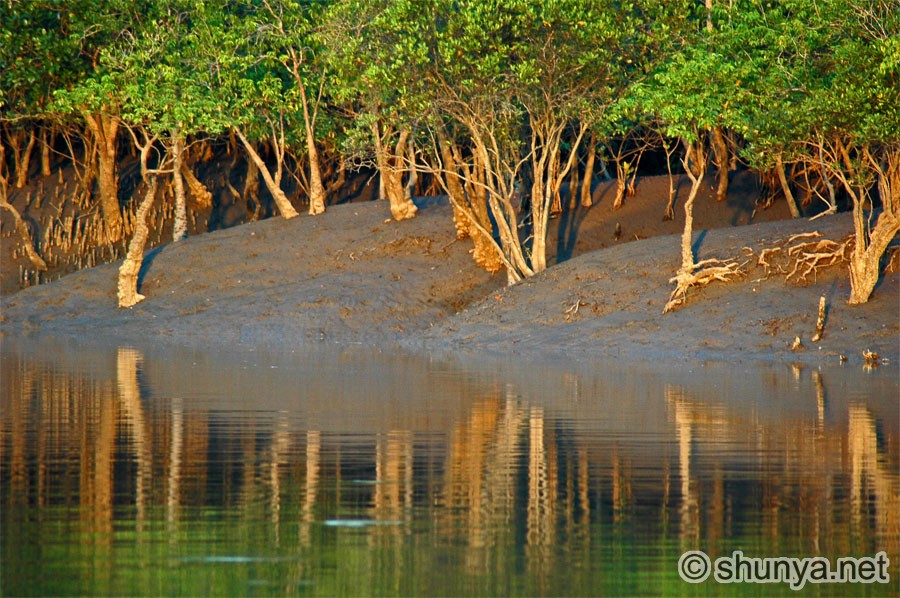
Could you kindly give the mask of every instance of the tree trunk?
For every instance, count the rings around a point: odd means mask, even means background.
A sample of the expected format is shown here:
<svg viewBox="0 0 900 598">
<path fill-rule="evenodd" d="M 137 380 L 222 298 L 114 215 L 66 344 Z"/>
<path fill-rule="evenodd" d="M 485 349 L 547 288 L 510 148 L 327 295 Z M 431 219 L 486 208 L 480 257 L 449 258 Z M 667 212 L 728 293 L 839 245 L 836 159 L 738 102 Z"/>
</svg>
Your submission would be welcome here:
<svg viewBox="0 0 900 598">
<path fill-rule="evenodd" d="M 263 178 L 269 191 L 273 198 L 281 216 L 286 219 L 295 218 L 298 214 L 284 193 L 274 180 L 265 163 L 239 128 L 235 126 L 234 130 L 243 144 L 250 157 L 255 164 Z"/>
<path fill-rule="evenodd" d="M 581 205 L 585 207 L 591 207 L 593 202 L 592 197 L 592 189 L 593 175 L 596 156 L 595 138 L 592 132 L 588 147 L 587 158 L 584 177 L 582 181 L 581 192 Z"/>
<path fill-rule="evenodd" d="M 204 184 L 198 180 L 189 164 L 183 160 L 180 171 L 188 186 L 189 191 L 195 202 L 200 208 L 205 209 L 212 207 L 212 195 Z"/>
<path fill-rule="evenodd" d="M 377 164 L 384 184 L 384 191 L 390 203 L 390 208 L 393 218 L 398 221 L 414 217 L 418 209 L 412 201 L 405 198 L 402 180 L 402 162 L 410 132 L 408 129 L 401 131 L 396 147 L 394 156 L 390 156 L 381 138 L 381 131 L 379 125 L 376 121 L 372 126 Z"/>
<path fill-rule="evenodd" d="M 491 273 L 499 272 L 503 265 L 492 237 L 492 225 L 488 216 L 483 190 L 480 194 L 471 189 L 471 193 L 467 194 L 459 177 L 460 160 L 457 150 L 453 148 L 443 133 L 439 132 L 438 135 L 444 170 L 440 175 L 448 193 L 453 209 L 455 225 L 458 239 L 471 238 L 474 246 L 473 258 L 478 266 Z"/>
<path fill-rule="evenodd" d="M 408 179 L 404 189 L 404 199 L 410 202 L 415 194 L 418 183 L 418 169 L 416 163 L 416 152 L 414 142 L 411 137 L 407 145 L 407 149 L 410 162 L 410 167 Z"/>
<path fill-rule="evenodd" d="M 473 224 L 463 208 L 466 204 L 466 195 L 458 174 L 458 166 L 454 153 L 446 136 L 442 131 L 438 130 L 437 135 L 443 166 L 443 172 L 438 173 L 447 191 L 453 211 L 453 218 L 457 239 L 462 240 L 472 236 L 471 228 Z"/>
<path fill-rule="evenodd" d="M 578 203 L 577 198 L 580 194 L 576 195 L 576 191 L 579 187 L 579 180 L 578 176 L 579 174 L 578 161 L 576 160 L 570 171 L 568 195 L 569 199 L 568 204 L 568 209 L 571 210 L 575 209 Z"/>
<path fill-rule="evenodd" d="M 131 307 L 145 298 L 137 289 L 140 270 L 142 266 L 144 251 L 149 232 L 146 220 L 155 198 L 158 184 L 157 175 L 151 175 L 145 178 L 148 188 L 144 198 L 135 214 L 134 233 L 129 245 L 126 256 L 119 270 L 118 285 L 118 308 Z"/>
<path fill-rule="evenodd" d="M 50 155 L 53 142 L 53 126 L 43 127 L 41 134 L 41 174 L 46 177 L 52 175 Z"/>
<path fill-rule="evenodd" d="M 16 136 L 16 142 L 13 147 L 14 157 L 16 167 L 15 188 L 22 188 L 26 184 L 30 167 L 30 159 L 36 140 L 36 136 L 33 129 L 28 131 L 28 140 L 23 151 L 21 148 L 21 144 L 18 130 Z"/>
<path fill-rule="evenodd" d="M 788 205 L 791 214 L 793 218 L 799 218 L 801 215 L 795 199 L 792 193 L 786 177 L 782 154 L 779 152 L 776 157 L 776 162 L 775 169 Z"/>
<path fill-rule="evenodd" d="M 178 242 L 188 237 L 187 224 L 186 197 L 182 172 L 184 152 L 184 140 L 180 133 L 175 131 L 172 147 L 173 167 L 173 181 L 175 193 L 175 205 L 173 229 L 173 242 Z"/>
<path fill-rule="evenodd" d="M 305 89 L 298 75 L 298 81 L 302 96 L 302 100 L 305 128 L 305 133 L 309 158 L 310 177 L 309 196 L 309 215 L 317 215 L 325 212 L 326 194 L 322 179 L 320 160 L 315 142 L 314 123 L 310 115 Z"/>
<path fill-rule="evenodd" d="M 112 115 L 83 112 L 88 129 L 95 138 L 96 158 L 98 169 L 97 177 L 99 188 L 101 210 L 106 228 L 109 243 L 119 242 L 124 233 L 123 221 L 118 200 L 118 185 L 116 169 L 117 151 L 117 135 L 120 122 L 118 118 Z"/>
<path fill-rule="evenodd" d="M 695 262 L 693 253 L 692 244 L 693 208 L 694 201 L 699 191 L 702 181 L 702 176 L 698 177 L 689 172 L 692 182 L 692 186 L 688 197 L 684 205 L 685 221 L 681 243 L 682 264 L 678 274 L 690 274 L 693 270 Z"/>
<path fill-rule="evenodd" d="M 711 135 L 711 144 L 717 169 L 717 180 L 716 201 L 724 201 L 727 197 L 729 178 L 730 156 L 722 127 L 718 126 L 713 128 Z"/>
<path fill-rule="evenodd" d="M 877 164 L 872 156 L 867 155 L 878 171 L 878 188 L 882 203 L 882 211 L 871 231 L 867 231 L 868 220 L 864 212 L 865 196 L 853 194 L 853 215 L 856 244 L 851 255 L 850 266 L 851 295 L 848 303 L 852 305 L 866 303 L 869 299 L 880 276 L 880 262 L 887 248 L 900 231 L 900 150 L 888 150 L 886 167 Z"/>
<path fill-rule="evenodd" d="M 616 165 L 617 176 L 616 179 L 616 194 L 612 205 L 612 209 L 618 209 L 622 207 L 627 189 L 627 181 L 629 174 L 626 168 L 621 163 L 621 161 L 617 160 Z"/>
<path fill-rule="evenodd" d="M 347 180 L 346 176 L 347 168 L 346 162 L 343 158 L 339 156 L 338 174 L 336 178 L 332 178 L 331 182 L 326 186 L 326 196 L 335 194 L 343 188 Z M 331 174 L 333 175 L 333 170 Z"/>
</svg>

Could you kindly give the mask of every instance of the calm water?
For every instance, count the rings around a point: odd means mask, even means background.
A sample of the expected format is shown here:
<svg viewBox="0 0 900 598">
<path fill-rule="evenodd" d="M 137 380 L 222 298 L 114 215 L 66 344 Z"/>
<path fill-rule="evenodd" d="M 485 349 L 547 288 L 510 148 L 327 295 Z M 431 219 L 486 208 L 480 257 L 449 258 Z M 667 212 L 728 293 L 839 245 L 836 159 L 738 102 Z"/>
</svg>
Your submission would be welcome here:
<svg viewBox="0 0 900 598">
<path fill-rule="evenodd" d="M 748 556 L 871 556 L 884 549 L 892 560 L 890 585 L 807 585 L 800 594 L 897 594 L 900 539 L 900 386 L 895 365 L 866 372 L 856 367 L 796 368 L 787 365 L 650 367 L 619 362 L 603 366 L 448 360 L 362 350 L 320 350 L 282 355 L 249 352 L 205 353 L 177 349 L 95 346 L 54 339 L 23 341 L 5 338 L 0 355 L 0 507 L 2 511 L 0 595 L 595 595 L 796 594 L 786 586 L 687 584 L 678 576 L 677 561 L 685 550 L 703 550 L 714 558 L 740 549 Z"/>
</svg>

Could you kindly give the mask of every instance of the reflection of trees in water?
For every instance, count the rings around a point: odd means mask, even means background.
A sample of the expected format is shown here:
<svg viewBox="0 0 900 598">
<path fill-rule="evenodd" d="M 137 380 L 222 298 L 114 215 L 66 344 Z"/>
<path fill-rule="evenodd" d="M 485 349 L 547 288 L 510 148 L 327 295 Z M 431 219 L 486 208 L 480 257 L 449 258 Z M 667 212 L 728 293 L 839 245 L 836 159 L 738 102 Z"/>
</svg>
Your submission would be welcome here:
<svg viewBox="0 0 900 598">
<path fill-rule="evenodd" d="M 692 398 L 686 390 L 668 385 L 664 391 L 676 454 L 668 455 L 668 439 L 660 439 L 646 452 L 612 438 L 594 437 L 519 397 L 510 385 L 459 386 L 465 409 L 441 439 L 398 426 L 360 440 L 301 429 L 289 413 L 240 415 L 194 408 L 177 397 L 148 403 L 141 385 L 142 354 L 132 349 L 118 350 L 114 381 L 40 368 L 23 359 L 4 370 L 1 453 L 3 507 L 66 501 L 77 509 L 96 551 L 111 540 L 116 506 L 133 506 L 138 525 L 162 512 L 172 541 L 178 538 L 192 507 L 233 507 L 250 521 L 270 526 L 266 536 L 274 546 L 313 547 L 324 541 L 321 523 L 357 505 L 356 515 L 391 524 L 365 528 L 370 548 L 388 550 L 380 567 L 394 571 L 414 555 L 399 549 L 416 535 L 415 524 L 424 509 L 436 524 L 430 544 L 464 547 L 463 568 L 471 575 L 512 572 L 523 565 L 540 586 L 542 576 L 559 564 L 560 555 L 573 562 L 601 547 L 591 546 L 591 525 L 632 526 L 646 516 L 656 521 L 655 534 L 679 536 L 682 549 L 727 550 L 726 539 L 761 536 L 775 549 L 783 542 L 802 542 L 785 548 L 816 553 L 848 554 L 868 551 L 861 537 L 894 555 L 900 546 L 896 435 L 880 436 L 879 423 L 865 405 L 850 403 L 844 424 L 828 422 L 829 406 L 824 377 L 814 370 L 815 417 L 773 420 Z M 674 532 L 667 527 L 670 512 L 677 524 Z"/>
<path fill-rule="evenodd" d="M 755 524 L 775 548 L 787 538 L 795 538 L 802 544 L 783 548 L 815 554 L 850 554 L 882 550 L 895 553 L 900 545 L 900 491 L 896 469 L 897 437 L 890 438 L 893 447 L 879 446 L 876 421 L 866 406 L 849 404 L 846 428 L 825 426 L 826 388 L 822 375 L 816 370 L 812 376 L 817 404 L 815 420 L 788 421 L 781 425 L 765 425 L 761 418 L 732 415 L 717 405 L 691 399 L 681 389 L 667 386 L 665 392 L 675 428 L 679 449 L 678 462 L 680 482 L 680 537 L 683 549 L 724 550 L 721 539 L 751 534 Z M 754 446 L 758 448 L 737 463 L 729 446 Z M 745 480 L 741 472 L 764 472 Z"/>
</svg>

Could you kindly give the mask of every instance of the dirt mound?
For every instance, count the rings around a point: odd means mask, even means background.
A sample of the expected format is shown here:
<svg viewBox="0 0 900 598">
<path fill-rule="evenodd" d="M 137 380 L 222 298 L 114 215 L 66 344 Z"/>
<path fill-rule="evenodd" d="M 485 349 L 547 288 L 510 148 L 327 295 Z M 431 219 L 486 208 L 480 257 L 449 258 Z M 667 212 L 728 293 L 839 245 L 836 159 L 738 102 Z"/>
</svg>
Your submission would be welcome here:
<svg viewBox="0 0 900 598">
<path fill-rule="evenodd" d="M 778 202 L 769 211 L 756 210 L 756 190 L 745 180 L 728 203 L 716 203 L 709 188 L 697 199 L 695 228 L 697 257 L 735 258 L 747 263 L 745 275 L 735 283 L 715 284 L 689 294 L 686 306 L 671 314 L 661 315 L 672 286 L 668 282 L 679 266 L 680 213 L 674 221 L 662 220 L 669 182 L 665 177 L 643 181 L 621 210 L 610 210 L 612 185 L 598 184 L 593 208 L 566 208 L 550 227 L 551 268 L 508 289 L 503 274 L 491 276 L 477 269 L 469 253 L 470 242 L 456 240 L 449 204 L 441 198 L 419 198 L 419 216 L 406 222 L 390 222 L 384 202 L 362 202 L 332 206 L 324 216 L 265 220 L 205 234 L 154 249 L 145 259 L 140 290 L 148 298 L 133 308 L 119 311 L 115 298 L 117 264 L 98 266 L 0 299 L 3 333 L 49 332 L 54 334 L 106 336 L 120 343 L 149 338 L 191 346 L 234 345 L 292 348 L 315 343 L 367 344 L 382 347 L 401 345 L 418 349 L 597 359 L 764 359 L 839 363 L 840 354 L 857 363 L 864 348 L 897 362 L 899 275 L 887 274 L 868 305 L 848 308 L 849 285 L 845 266 L 820 272 L 805 285 L 784 282 L 784 276 L 765 272 L 753 256 L 799 232 L 817 230 L 829 238 L 843 238 L 853 229 L 847 214 L 813 221 L 785 221 L 787 210 Z M 812 345 L 819 296 L 825 295 L 829 309 L 824 339 Z M 794 352 L 788 347 L 799 335 L 807 349 Z"/>
</svg>

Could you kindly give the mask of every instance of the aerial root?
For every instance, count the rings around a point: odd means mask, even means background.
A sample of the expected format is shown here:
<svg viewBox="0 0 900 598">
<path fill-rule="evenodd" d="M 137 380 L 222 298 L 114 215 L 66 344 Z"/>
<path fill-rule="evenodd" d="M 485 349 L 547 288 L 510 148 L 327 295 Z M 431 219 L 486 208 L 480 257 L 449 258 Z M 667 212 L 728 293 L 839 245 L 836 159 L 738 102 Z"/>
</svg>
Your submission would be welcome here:
<svg viewBox="0 0 900 598">
<path fill-rule="evenodd" d="M 688 289 L 692 287 L 703 287 L 715 281 L 726 282 L 739 278 L 743 273 L 742 269 L 743 265 L 733 260 L 726 261 L 715 259 L 706 259 L 694 264 L 690 269 L 683 269 L 668 282 L 677 284 L 664 309 L 663 313 L 667 313 L 679 307 L 685 303 Z"/>
</svg>

